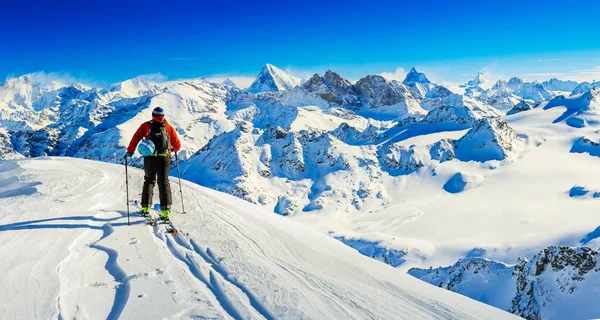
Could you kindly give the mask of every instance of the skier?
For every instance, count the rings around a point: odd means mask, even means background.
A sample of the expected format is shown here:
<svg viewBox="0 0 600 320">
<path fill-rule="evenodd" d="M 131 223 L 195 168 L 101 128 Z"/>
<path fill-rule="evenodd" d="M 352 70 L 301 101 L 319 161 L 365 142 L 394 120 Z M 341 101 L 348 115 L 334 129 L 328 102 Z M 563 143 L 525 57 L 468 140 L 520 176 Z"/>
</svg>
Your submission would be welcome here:
<svg viewBox="0 0 600 320">
<path fill-rule="evenodd" d="M 128 147 L 124 158 L 129 160 L 132 156 L 141 140 L 140 148 L 145 150 L 141 153 L 144 157 L 144 168 L 145 174 L 141 202 L 143 215 L 149 216 L 150 208 L 152 202 L 154 187 L 158 177 L 158 183 L 161 214 L 161 219 L 169 222 L 170 210 L 172 202 L 172 197 L 169 179 L 169 174 L 171 163 L 171 150 L 176 152 L 180 150 L 181 145 L 176 132 L 164 117 L 164 110 L 160 107 L 156 107 L 152 112 L 152 120 L 144 123 L 140 126 L 133 136 Z"/>
</svg>

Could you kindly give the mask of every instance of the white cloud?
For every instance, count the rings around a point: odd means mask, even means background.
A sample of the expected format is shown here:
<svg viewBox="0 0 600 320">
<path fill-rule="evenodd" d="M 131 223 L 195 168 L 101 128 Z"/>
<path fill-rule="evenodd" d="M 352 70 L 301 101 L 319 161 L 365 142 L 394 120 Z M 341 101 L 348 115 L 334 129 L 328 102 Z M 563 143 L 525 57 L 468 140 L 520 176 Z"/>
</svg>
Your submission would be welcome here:
<svg viewBox="0 0 600 320">
<path fill-rule="evenodd" d="M 41 87 L 50 89 L 54 89 L 65 86 L 70 85 L 78 81 L 74 77 L 68 74 L 64 73 L 59 73 L 53 72 L 47 73 L 43 71 L 39 71 L 37 72 L 29 73 L 21 76 L 27 76 L 32 82 Z M 5 80 L 18 77 L 18 76 L 8 75 Z"/>
<path fill-rule="evenodd" d="M 228 78 L 232 81 L 240 88 L 244 89 L 249 87 L 255 79 L 255 77 L 241 76 L 225 76 L 215 75 L 217 76 L 207 77 L 206 79 L 211 82 L 218 83 L 220 84 Z"/>
<path fill-rule="evenodd" d="M 560 58 L 553 58 L 551 59 L 540 59 L 534 60 L 537 62 L 554 62 L 564 60 Z"/>
<path fill-rule="evenodd" d="M 155 73 L 149 74 L 146 74 L 137 76 L 137 78 L 139 78 L 147 82 L 152 83 L 159 83 L 164 82 L 168 80 L 168 77 L 159 72 Z"/>
<path fill-rule="evenodd" d="M 402 81 L 405 79 L 408 72 L 404 69 L 400 67 L 398 67 L 392 72 L 382 72 L 380 75 L 386 79 L 391 81 L 392 80 Z"/>
</svg>

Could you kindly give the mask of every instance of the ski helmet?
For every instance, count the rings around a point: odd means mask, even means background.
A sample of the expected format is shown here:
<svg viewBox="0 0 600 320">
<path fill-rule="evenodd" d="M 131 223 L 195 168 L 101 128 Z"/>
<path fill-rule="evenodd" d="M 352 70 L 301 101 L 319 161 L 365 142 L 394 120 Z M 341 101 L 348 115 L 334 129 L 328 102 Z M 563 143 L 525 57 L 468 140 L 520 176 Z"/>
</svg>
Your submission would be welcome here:
<svg viewBox="0 0 600 320">
<path fill-rule="evenodd" d="M 155 150 L 155 146 L 153 142 L 150 140 L 143 140 L 139 145 L 137 149 L 140 154 L 145 157 L 153 154 Z"/>
</svg>

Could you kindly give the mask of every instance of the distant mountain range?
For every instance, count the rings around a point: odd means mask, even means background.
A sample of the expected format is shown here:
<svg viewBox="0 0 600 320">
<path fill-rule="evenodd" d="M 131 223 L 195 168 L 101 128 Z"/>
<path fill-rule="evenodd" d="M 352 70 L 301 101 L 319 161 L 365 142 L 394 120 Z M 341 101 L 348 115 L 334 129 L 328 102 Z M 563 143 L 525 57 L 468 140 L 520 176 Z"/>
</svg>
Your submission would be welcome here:
<svg viewBox="0 0 600 320">
<path fill-rule="evenodd" d="M 66 156 L 120 163 L 128 141 L 141 123 L 148 120 L 152 109 L 161 106 L 183 142 L 180 157 L 183 178 L 236 196 L 305 223 L 329 234 L 369 256 L 403 269 L 453 265 L 479 247 L 477 258 L 498 262 L 472 262 L 478 265 L 516 264 L 520 257 L 529 257 L 549 246 L 560 245 L 598 249 L 598 242 L 578 240 L 598 227 L 594 190 L 600 190 L 599 130 L 600 120 L 600 83 L 582 83 L 552 79 L 542 82 L 531 82 L 515 77 L 508 80 L 489 81 L 482 73 L 456 90 L 431 81 L 413 67 L 402 82 L 370 74 L 353 83 L 331 70 L 302 81 L 271 65 L 265 65 L 248 90 L 238 88 L 231 80 L 218 84 L 202 79 L 150 84 L 138 77 L 102 88 L 92 88 L 79 83 L 39 85 L 28 75 L 7 79 L 0 87 L 0 159 L 48 156 Z M 568 298 L 539 300 L 520 287 L 501 296 L 502 304 L 492 304 L 493 297 L 456 291 L 530 318 L 551 316 L 548 310 L 569 306 Z M 448 269 L 410 272 L 426 281 L 452 289 L 461 281 L 449 278 Z M 526 288 L 533 280 L 524 272 L 500 283 L 504 286 L 522 283 Z M 569 190 L 576 184 L 591 190 L 586 197 L 569 196 Z M 514 294 L 527 297 L 508 305 L 506 298 Z M 132 165 L 141 166 L 142 159 L 136 154 Z M 570 251 L 558 251 L 552 254 L 574 256 Z M 561 297 L 577 293 L 562 290 Z M 585 291 L 596 299 L 600 297 L 593 291 Z"/>
</svg>

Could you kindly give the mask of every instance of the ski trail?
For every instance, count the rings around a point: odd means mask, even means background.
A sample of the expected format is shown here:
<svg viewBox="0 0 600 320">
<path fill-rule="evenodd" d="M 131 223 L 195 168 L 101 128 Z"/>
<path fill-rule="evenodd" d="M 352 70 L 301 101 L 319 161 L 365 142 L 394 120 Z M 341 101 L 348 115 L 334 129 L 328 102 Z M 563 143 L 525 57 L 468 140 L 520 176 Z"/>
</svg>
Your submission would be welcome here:
<svg viewBox="0 0 600 320">
<path fill-rule="evenodd" d="M 129 299 L 131 287 L 129 281 L 127 281 L 127 275 L 123 269 L 117 264 L 118 252 L 114 249 L 108 248 L 98 244 L 97 243 L 111 235 L 114 231 L 114 229 L 108 222 L 102 226 L 103 232 L 102 237 L 92 244 L 91 243 L 90 247 L 104 252 L 108 255 L 108 259 L 105 265 L 106 270 L 110 273 L 118 284 L 115 288 L 115 296 L 113 305 L 107 319 L 118 319 L 123 311 Z"/>
<path fill-rule="evenodd" d="M 251 304 L 256 310 L 259 313 L 265 318 L 271 320 L 275 320 L 276 318 L 260 301 L 250 289 L 248 289 L 246 285 L 241 282 L 228 271 L 220 262 L 209 248 L 204 251 L 190 238 L 190 244 L 194 251 L 204 259 L 207 264 L 211 265 L 213 269 L 220 274 L 223 278 L 243 292 L 248 298 Z"/>
<path fill-rule="evenodd" d="M 160 231 L 156 230 L 154 232 L 157 237 L 166 243 L 166 246 L 173 256 L 185 264 L 188 268 L 191 274 L 205 285 L 210 290 L 226 313 L 233 318 L 237 320 L 243 320 L 244 318 L 240 312 L 231 301 L 218 281 L 211 272 L 210 279 L 207 279 L 202 273 L 198 264 L 188 252 L 184 254 L 178 250 L 178 247 L 191 251 L 191 250 L 175 242 L 169 237 L 164 237 Z"/>
</svg>

